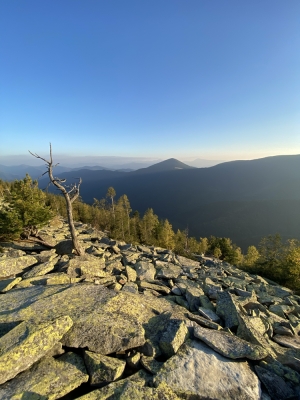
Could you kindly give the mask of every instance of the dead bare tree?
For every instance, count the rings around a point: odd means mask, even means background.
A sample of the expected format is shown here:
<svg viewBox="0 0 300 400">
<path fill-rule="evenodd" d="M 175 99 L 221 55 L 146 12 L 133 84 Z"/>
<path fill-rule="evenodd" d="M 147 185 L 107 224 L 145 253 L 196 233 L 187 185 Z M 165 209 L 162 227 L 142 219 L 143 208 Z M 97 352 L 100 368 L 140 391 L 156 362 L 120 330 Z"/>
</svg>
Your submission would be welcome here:
<svg viewBox="0 0 300 400">
<path fill-rule="evenodd" d="M 73 211 L 72 204 L 79 196 L 80 186 L 82 182 L 81 178 L 79 178 L 79 182 L 71 185 L 62 185 L 67 180 L 55 177 L 54 178 L 53 172 L 53 168 L 60 163 L 53 165 L 52 149 L 51 142 L 50 145 L 50 160 L 46 160 L 46 159 L 40 156 L 29 151 L 30 154 L 35 157 L 42 160 L 46 163 L 47 171 L 42 175 L 48 174 L 50 180 L 52 184 L 58 188 L 62 193 L 66 201 L 68 221 L 70 231 L 73 245 L 73 247 L 77 255 L 83 255 L 84 251 L 80 245 L 77 237 L 76 230 L 74 225 L 73 216 Z"/>
</svg>

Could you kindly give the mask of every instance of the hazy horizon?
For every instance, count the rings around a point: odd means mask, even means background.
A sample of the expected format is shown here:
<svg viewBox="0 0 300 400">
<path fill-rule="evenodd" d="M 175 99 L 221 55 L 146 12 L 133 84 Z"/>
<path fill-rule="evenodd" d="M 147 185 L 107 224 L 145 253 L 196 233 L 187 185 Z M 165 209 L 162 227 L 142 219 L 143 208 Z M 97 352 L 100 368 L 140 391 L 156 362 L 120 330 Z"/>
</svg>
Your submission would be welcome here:
<svg viewBox="0 0 300 400">
<path fill-rule="evenodd" d="M 50 141 L 56 162 L 63 163 L 65 157 L 113 157 L 140 157 L 161 160 L 173 157 L 183 161 L 195 159 L 220 160 L 254 159 L 269 156 L 300 153 L 300 54 L 299 50 L 300 36 L 300 1 L 279 2 L 272 0 L 244 2 L 233 0 L 197 1 L 170 0 L 145 2 L 134 0 L 105 2 L 65 0 L 61 2 L 30 0 L 15 0 L 0 3 L 0 41 L 2 60 L 0 66 L 1 95 L 0 102 L 0 133 L 1 137 L 0 164 L 4 164 L 16 154 L 27 155 L 27 149 L 47 157 Z"/>
<path fill-rule="evenodd" d="M 203 167 L 208 166 L 212 166 L 223 162 L 243 160 L 252 160 L 265 157 L 250 158 L 244 159 L 241 158 L 229 160 L 219 160 L 207 159 L 199 157 L 194 158 L 194 157 L 189 158 L 185 157 L 168 157 L 164 158 L 148 157 L 129 157 L 107 156 L 71 156 L 57 153 L 59 154 L 53 155 L 54 162 L 62 166 L 71 167 L 96 166 L 99 165 L 108 168 L 126 167 L 129 164 L 136 164 L 137 168 L 141 168 L 155 164 L 170 158 L 174 158 L 186 164 L 198 162 L 203 164 Z M 0 165 L 9 166 L 25 165 L 34 166 L 40 166 L 44 165 L 43 161 L 30 155 L 13 155 L 11 156 L 2 156 L 0 160 Z M 46 159 L 49 159 L 49 154 L 40 153 L 39 155 Z M 288 154 L 277 154 L 276 155 L 266 156 L 267 157 L 273 157 L 287 155 Z M 296 154 L 289 154 L 288 155 L 298 155 Z"/>
</svg>

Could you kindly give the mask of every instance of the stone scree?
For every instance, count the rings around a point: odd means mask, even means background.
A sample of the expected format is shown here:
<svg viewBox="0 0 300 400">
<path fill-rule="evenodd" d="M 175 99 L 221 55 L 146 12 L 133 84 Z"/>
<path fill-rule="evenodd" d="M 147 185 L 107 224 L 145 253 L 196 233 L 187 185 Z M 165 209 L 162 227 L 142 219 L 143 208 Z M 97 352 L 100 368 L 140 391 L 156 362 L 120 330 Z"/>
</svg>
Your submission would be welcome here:
<svg viewBox="0 0 300 400">
<path fill-rule="evenodd" d="M 105 234 L 83 224 L 77 223 L 78 236 L 86 255 L 77 258 L 73 253 L 67 224 L 56 219 L 41 234 L 57 245 L 51 250 L 29 242 L 2 243 L 5 252 L 0 254 L 0 399 L 80 399 L 84 400 L 123 399 L 137 400 L 212 399 L 217 400 L 300 399 L 300 298 L 291 291 L 259 276 L 246 273 L 231 265 L 214 259 L 196 256 L 197 261 L 176 255 L 171 251 L 151 246 L 133 245 L 109 239 Z"/>
</svg>

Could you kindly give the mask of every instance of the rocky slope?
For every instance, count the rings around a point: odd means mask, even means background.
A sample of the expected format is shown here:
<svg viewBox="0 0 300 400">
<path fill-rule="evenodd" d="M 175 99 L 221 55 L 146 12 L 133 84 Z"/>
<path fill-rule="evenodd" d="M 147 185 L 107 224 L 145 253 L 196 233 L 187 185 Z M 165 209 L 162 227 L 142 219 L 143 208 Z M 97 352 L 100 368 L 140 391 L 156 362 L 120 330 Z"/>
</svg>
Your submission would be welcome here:
<svg viewBox="0 0 300 400">
<path fill-rule="evenodd" d="M 85 225 L 77 224 L 79 238 L 86 251 L 85 256 L 75 257 L 72 253 L 67 225 L 56 219 L 42 232 L 48 241 L 52 240 L 56 247 L 51 250 L 25 242 L 2 244 L 4 251 L 0 258 L 0 399 L 80 399 L 85 400 L 108 399 L 241 399 L 300 399 L 300 298 L 289 290 L 257 276 L 252 276 L 226 263 L 198 256 L 198 262 L 178 256 L 168 250 L 145 246 L 136 246 L 111 240 L 104 234 Z"/>
</svg>

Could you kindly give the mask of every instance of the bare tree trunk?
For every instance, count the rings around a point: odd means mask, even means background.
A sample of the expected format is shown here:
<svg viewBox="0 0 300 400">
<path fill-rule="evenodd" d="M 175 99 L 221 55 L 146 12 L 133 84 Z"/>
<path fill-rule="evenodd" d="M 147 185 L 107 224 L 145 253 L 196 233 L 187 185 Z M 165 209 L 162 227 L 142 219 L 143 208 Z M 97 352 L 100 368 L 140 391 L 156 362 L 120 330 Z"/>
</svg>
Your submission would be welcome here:
<svg viewBox="0 0 300 400">
<path fill-rule="evenodd" d="M 84 254 L 84 250 L 81 247 L 78 240 L 76 230 L 74 225 L 73 216 L 72 204 L 70 199 L 69 196 L 64 194 L 67 206 L 67 212 L 68 222 L 72 240 L 73 246 L 78 255 L 82 255 Z"/>
<path fill-rule="evenodd" d="M 29 151 L 34 157 L 41 159 L 46 162 L 47 167 L 47 171 L 44 173 L 48 173 L 51 183 L 57 187 L 61 191 L 64 196 L 66 201 L 68 221 L 70 231 L 74 250 L 78 256 L 84 255 L 84 250 L 81 246 L 78 240 L 76 231 L 73 220 L 73 216 L 72 203 L 78 198 L 79 194 L 79 190 L 81 182 L 81 177 L 78 184 L 72 184 L 68 192 L 62 183 L 64 183 L 66 179 L 55 178 L 53 175 L 53 169 L 57 164 L 53 165 L 52 151 L 52 147 L 50 142 L 50 161 L 47 160 L 41 157 L 36 154 L 34 154 Z"/>
</svg>

